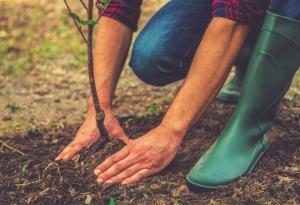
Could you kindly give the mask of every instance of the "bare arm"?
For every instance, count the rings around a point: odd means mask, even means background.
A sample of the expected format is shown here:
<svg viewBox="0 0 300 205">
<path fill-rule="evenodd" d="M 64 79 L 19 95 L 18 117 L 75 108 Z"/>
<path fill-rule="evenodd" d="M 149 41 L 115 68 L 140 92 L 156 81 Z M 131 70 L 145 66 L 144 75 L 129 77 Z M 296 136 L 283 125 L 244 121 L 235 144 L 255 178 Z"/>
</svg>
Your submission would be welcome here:
<svg viewBox="0 0 300 205">
<path fill-rule="evenodd" d="M 109 158 L 99 165 L 95 172 L 98 183 L 112 182 L 115 183 L 121 182 L 126 184 L 130 184 L 139 181 L 148 176 L 158 173 L 168 165 L 174 158 L 184 136 L 188 129 L 204 111 L 210 103 L 223 83 L 237 54 L 241 47 L 248 32 L 249 28 L 246 26 L 227 19 L 215 17 L 210 24 L 198 49 L 187 77 L 182 87 L 164 118 L 161 125 L 135 140 L 131 140 L 122 150 Z"/>
<path fill-rule="evenodd" d="M 94 66 L 95 78 L 98 95 L 100 99 L 100 103 L 105 113 L 105 117 L 104 124 L 110 136 L 114 137 L 118 137 L 126 142 L 129 140 L 112 113 L 112 103 L 114 94 L 120 74 L 122 70 L 128 51 L 131 42 L 132 32 L 129 28 L 115 20 L 106 17 L 102 17 L 99 22 L 99 28 L 97 32 L 96 42 L 94 54 Z M 56 160 L 64 160 L 64 161 L 72 159 L 81 149 L 95 142 L 100 136 L 99 132 L 96 125 L 94 105 L 91 97 L 89 97 L 88 104 L 88 113 L 86 118 L 76 135 L 74 139 L 59 155 Z"/>
<path fill-rule="evenodd" d="M 210 24 L 197 51 L 189 72 L 185 81 L 163 120 L 162 125 L 180 135 L 182 137 L 210 104 L 223 84 L 238 53 L 246 37 L 249 30 L 248 26 L 223 18 L 215 17 Z"/>
<path fill-rule="evenodd" d="M 115 20 L 106 17 L 102 17 L 99 23 L 99 28 L 97 32 L 94 56 L 95 82 L 96 81 L 97 90 L 101 105 L 106 112 L 111 112 L 111 108 L 114 94 L 121 72 L 125 62 L 132 37 L 132 32 L 129 28 Z M 88 113 L 94 115 L 94 109 L 93 102 L 90 96 L 88 103 Z"/>
</svg>

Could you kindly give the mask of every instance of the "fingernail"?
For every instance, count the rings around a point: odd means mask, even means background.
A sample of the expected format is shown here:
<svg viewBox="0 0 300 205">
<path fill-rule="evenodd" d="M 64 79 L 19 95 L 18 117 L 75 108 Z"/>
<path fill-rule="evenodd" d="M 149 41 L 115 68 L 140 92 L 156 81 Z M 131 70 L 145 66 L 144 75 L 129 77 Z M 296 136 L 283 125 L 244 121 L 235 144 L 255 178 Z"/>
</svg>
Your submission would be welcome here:
<svg viewBox="0 0 300 205">
<path fill-rule="evenodd" d="M 54 160 L 57 161 L 58 161 L 62 158 L 60 157 L 58 157 Z"/>
<path fill-rule="evenodd" d="M 97 183 L 102 184 L 103 183 L 103 179 L 102 178 L 98 178 L 97 181 Z"/>
<path fill-rule="evenodd" d="M 94 172 L 95 175 L 97 175 L 101 174 L 101 171 L 98 169 L 97 168 Z"/>
</svg>

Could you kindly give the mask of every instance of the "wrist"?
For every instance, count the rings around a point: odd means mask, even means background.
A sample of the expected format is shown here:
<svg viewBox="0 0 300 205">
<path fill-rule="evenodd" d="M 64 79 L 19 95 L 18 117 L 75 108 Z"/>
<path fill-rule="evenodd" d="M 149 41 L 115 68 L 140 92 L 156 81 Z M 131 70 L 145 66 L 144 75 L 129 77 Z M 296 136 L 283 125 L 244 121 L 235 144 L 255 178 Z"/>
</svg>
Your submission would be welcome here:
<svg viewBox="0 0 300 205">
<path fill-rule="evenodd" d="M 164 122 L 163 122 L 156 128 L 162 131 L 162 133 L 166 133 L 164 135 L 171 139 L 175 144 L 181 144 L 182 141 L 186 133 L 185 129 L 180 129 L 182 128 L 177 127 L 172 124 Z"/>
<path fill-rule="evenodd" d="M 88 111 L 87 113 L 88 117 L 95 117 L 96 112 L 95 109 L 94 104 L 92 103 L 88 103 Z M 111 106 L 107 105 L 99 104 L 101 105 L 101 109 L 104 111 L 105 115 L 112 115 L 113 111 L 112 113 L 112 109 Z"/>
</svg>

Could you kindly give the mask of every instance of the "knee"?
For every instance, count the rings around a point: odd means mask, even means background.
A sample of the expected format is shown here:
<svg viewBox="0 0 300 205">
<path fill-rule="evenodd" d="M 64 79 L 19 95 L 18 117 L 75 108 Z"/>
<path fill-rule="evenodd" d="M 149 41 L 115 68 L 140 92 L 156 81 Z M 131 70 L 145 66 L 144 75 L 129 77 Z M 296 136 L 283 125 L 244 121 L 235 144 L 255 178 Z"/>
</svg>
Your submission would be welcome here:
<svg viewBox="0 0 300 205">
<path fill-rule="evenodd" d="M 162 47 L 158 42 L 154 42 L 153 39 L 147 39 L 143 36 L 139 36 L 133 46 L 132 51 L 131 59 L 129 64 L 132 69 L 137 76 L 143 81 L 148 84 L 155 86 L 163 86 L 167 84 L 161 79 L 162 71 L 162 67 L 160 66 L 162 61 L 163 55 L 164 53 Z"/>
</svg>

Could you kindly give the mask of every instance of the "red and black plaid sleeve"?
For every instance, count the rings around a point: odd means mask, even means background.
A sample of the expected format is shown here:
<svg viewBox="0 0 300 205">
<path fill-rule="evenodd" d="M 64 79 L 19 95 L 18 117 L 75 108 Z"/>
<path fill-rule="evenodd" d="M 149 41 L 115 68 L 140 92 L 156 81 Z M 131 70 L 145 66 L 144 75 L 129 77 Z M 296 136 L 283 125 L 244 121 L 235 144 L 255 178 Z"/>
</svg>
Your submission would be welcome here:
<svg viewBox="0 0 300 205">
<path fill-rule="evenodd" d="M 261 23 L 263 20 L 267 9 L 269 5 L 270 0 L 213 0 L 212 4 L 213 10 L 212 16 L 222 17 L 234 20 L 240 22 L 252 25 L 256 25 Z"/>
<path fill-rule="evenodd" d="M 137 29 L 137 25 L 140 14 L 140 7 L 142 3 L 142 0 L 111 0 L 110 4 L 108 6 L 105 10 L 99 9 L 99 14 L 101 14 L 104 16 L 112 18 L 117 20 L 124 24 L 130 28 L 134 31 L 138 30 Z"/>
</svg>

